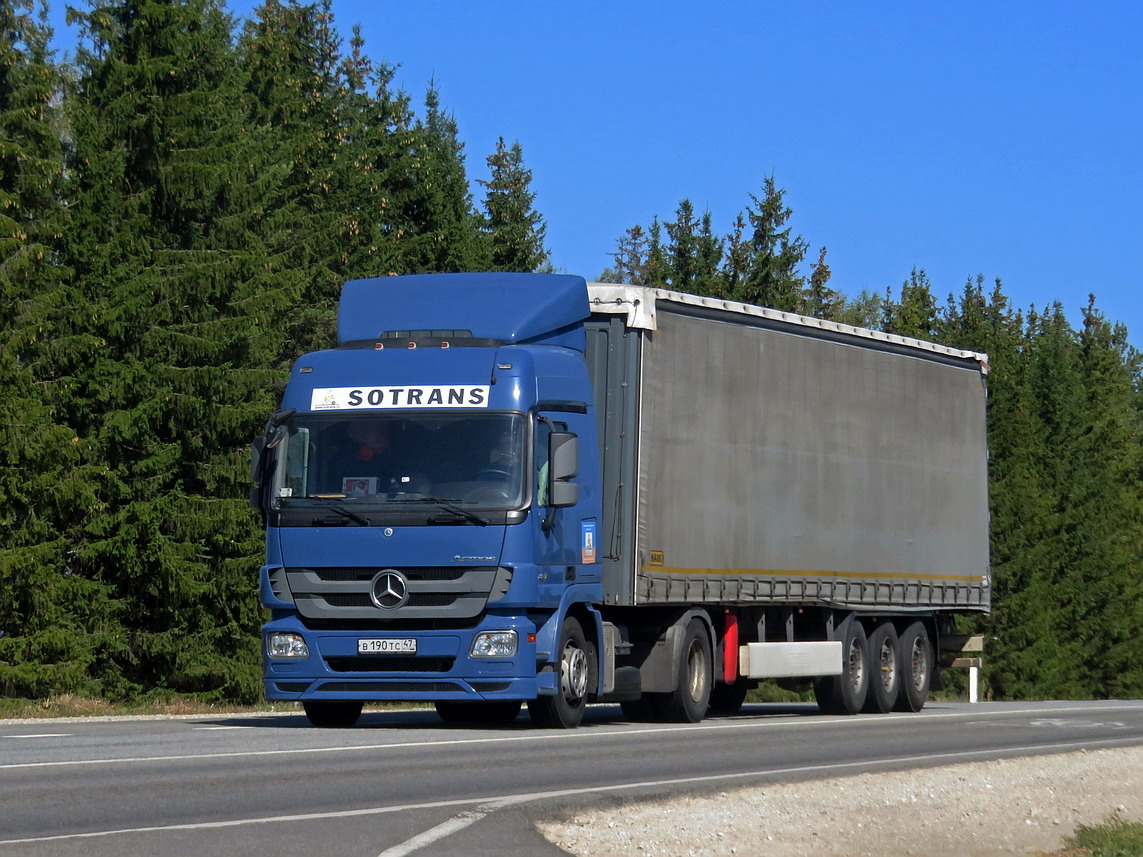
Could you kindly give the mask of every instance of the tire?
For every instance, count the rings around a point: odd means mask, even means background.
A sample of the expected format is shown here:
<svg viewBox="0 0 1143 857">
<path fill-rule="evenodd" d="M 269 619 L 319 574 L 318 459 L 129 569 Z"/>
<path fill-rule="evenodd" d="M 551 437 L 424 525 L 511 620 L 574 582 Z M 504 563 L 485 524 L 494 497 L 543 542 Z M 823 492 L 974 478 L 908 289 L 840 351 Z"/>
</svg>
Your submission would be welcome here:
<svg viewBox="0 0 1143 857">
<path fill-rule="evenodd" d="M 868 644 L 863 626 L 856 619 L 847 623 L 843 641 L 842 675 L 817 678 L 814 682 L 815 697 L 823 713 L 852 715 L 858 713 L 864 706 L 868 690 L 869 663 Z"/>
<path fill-rule="evenodd" d="M 661 719 L 668 722 L 687 722 L 696 723 L 702 720 L 708 708 L 713 684 L 713 668 L 711 644 L 706 628 L 700 620 L 692 618 L 684 633 L 680 661 L 678 665 L 678 685 L 674 691 L 657 696 L 657 702 Z"/>
<path fill-rule="evenodd" d="M 582 721 L 589 689 L 589 679 L 593 672 L 594 647 L 586 641 L 581 625 L 575 618 L 568 616 L 564 621 L 560 634 L 559 657 L 557 664 L 557 693 L 552 696 L 542 696 L 528 702 L 529 715 L 535 725 L 545 728 L 575 728 Z"/>
<path fill-rule="evenodd" d="M 925 623 L 915 620 L 900 636 L 898 642 L 898 660 L 901 665 L 900 689 L 894 709 L 900 711 L 920 711 L 926 703 L 932 678 L 934 660 L 931 641 Z"/>
<path fill-rule="evenodd" d="M 891 621 L 884 621 L 868 636 L 868 646 L 870 667 L 868 692 L 864 710 L 873 713 L 886 713 L 892 711 L 897 703 L 901 685 L 900 654 L 896 630 Z"/>
<path fill-rule="evenodd" d="M 732 716 L 739 711 L 750 689 L 750 683 L 746 680 L 740 679 L 732 684 L 716 684 L 711 691 L 708 712 L 709 716 Z"/>
<path fill-rule="evenodd" d="M 305 713 L 311 725 L 321 728 L 348 728 L 354 726 L 359 719 L 364 703 L 360 701 L 343 701 L 307 700 L 302 702 Z"/>
<path fill-rule="evenodd" d="M 521 701 L 483 701 L 479 702 L 457 701 L 444 701 L 435 703 L 437 714 L 445 723 L 461 723 L 489 725 L 510 723 L 516 720 L 522 706 Z"/>
</svg>

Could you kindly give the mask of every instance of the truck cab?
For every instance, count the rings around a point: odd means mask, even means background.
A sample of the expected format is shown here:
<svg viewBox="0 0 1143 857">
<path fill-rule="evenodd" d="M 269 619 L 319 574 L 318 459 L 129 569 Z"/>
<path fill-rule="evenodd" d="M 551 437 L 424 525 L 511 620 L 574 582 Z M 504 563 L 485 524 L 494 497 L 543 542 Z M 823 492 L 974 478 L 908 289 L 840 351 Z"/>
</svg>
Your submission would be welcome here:
<svg viewBox="0 0 1143 857">
<path fill-rule="evenodd" d="M 337 349 L 304 355 L 292 368 L 281 408 L 254 445 L 252 502 L 264 515 L 268 543 L 259 596 L 271 615 L 263 630 L 265 695 L 271 700 L 300 701 L 317 725 L 351 725 L 367 700 L 432 700 L 446 719 L 511 719 L 526 700 L 536 721 L 573 726 L 600 680 L 594 645 L 601 626 L 593 605 L 603 601 L 598 546 L 601 512 L 598 443 L 584 352 L 583 320 L 589 315 L 586 284 L 576 276 L 479 274 L 460 276 L 423 275 L 352 281 L 342 291 Z"/>
</svg>

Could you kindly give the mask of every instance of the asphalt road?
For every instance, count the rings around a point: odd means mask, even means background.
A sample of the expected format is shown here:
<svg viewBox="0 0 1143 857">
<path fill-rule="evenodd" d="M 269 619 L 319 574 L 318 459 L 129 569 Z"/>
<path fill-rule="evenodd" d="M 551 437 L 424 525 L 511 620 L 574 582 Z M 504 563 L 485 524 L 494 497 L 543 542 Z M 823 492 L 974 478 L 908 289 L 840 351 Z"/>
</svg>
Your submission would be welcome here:
<svg viewBox="0 0 1143 857">
<path fill-rule="evenodd" d="M 584 805 L 885 769 L 906 769 L 993 758 L 1143 744 L 1143 701 L 1034 703 L 932 704 L 919 714 L 823 717 L 814 706 L 746 705 L 739 716 L 686 725 L 629 723 L 613 705 L 591 708 L 582 728 L 568 732 L 536 730 L 524 715 L 511 727 L 462 729 L 444 725 L 429 711 L 366 713 L 355 730 L 311 729 L 301 714 L 225 717 L 0 721 L 0 855 L 86 855 L 263 855 L 339 857 L 563 855 L 534 832 L 533 821 Z"/>
</svg>

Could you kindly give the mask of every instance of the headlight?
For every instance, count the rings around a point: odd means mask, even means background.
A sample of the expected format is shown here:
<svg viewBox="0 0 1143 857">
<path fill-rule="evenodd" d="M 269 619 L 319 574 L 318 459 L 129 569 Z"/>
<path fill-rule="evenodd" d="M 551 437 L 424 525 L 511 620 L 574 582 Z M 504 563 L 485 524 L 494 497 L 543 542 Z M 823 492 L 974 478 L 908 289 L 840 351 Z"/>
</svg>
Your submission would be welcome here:
<svg viewBox="0 0 1143 857">
<path fill-rule="evenodd" d="M 512 657 L 516 654 L 518 646 L 518 639 L 516 631 L 511 630 L 507 631 L 489 631 L 476 634 L 470 649 L 470 657 L 493 658 L 507 658 Z"/>
<path fill-rule="evenodd" d="M 302 635 L 294 633 L 270 633 L 267 639 L 267 651 L 270 658 L 309 658 L 308 648 Z"/>
</svg>

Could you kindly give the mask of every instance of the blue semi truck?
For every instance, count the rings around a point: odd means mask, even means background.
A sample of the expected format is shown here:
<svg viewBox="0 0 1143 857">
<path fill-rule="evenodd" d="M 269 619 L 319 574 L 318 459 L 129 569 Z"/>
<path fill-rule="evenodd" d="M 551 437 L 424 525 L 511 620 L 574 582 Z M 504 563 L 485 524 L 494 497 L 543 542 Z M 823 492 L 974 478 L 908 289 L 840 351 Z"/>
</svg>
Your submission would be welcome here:
<svg viewBox="0 0 1143 857">
<path fill-rule="evenodd" d="M 618 702 L 627 718 L 689 721 L 736 710 L 760 678 L 811 683 L 822 710 L 843 713 L 921 708 L 938 675 L 936 653 L 953 614 L 989 611 L 985 355 L 770 310 L 646 287 L 590 283 L 569 275 L 483 273 L 383 277 L 346 282 L 339 307 L 337 348 L 305 355 L 293 366 L 281 406 L 253 446 L 251 501 L 264 518 L 268 538 L 259 595 L 270 616 L 263 629 L 265 693 L 270 700 L 300 701 L 314 726 L 352 726 L 367 701 L 430 701 L 445 721 L 512 722 L 523 704 L 540 727 L 578 726 L 588 702 Z"/>
</svg>

